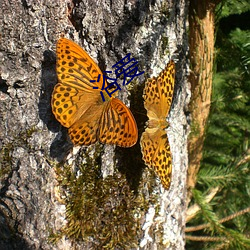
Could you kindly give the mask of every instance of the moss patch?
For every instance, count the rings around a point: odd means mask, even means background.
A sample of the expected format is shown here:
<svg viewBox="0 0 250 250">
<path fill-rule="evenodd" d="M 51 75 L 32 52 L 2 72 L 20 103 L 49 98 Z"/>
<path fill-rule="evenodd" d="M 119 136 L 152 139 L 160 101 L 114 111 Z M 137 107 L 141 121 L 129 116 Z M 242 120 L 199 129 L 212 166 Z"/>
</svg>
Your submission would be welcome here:
<svg viewBox="0 0 250 250">
<path fill-rule="evenodd" d="M 79 164 L 77 172 L 73 171 L 70 166 L 66 165 L 56 167 L 59 185 L 63 189 L 62 194 L 66 207 L 66 213 L 67 225 L 58 232 L 50 236 L 52 241 L 58 241 L 63 235 L 76 241 L 82 241 L 87 242 L 93 246 L 102 249 L 114 249 L 112 248 L 126 249 L 138 246 L 138 241 L 140 238 L 140 219 L 148 208 L 150 200 L 138 192 L 136 196 L 134 191 L 130 188 L 124 175 L 116 171 L 113 176 L 109 176 L 104 179 L 101 177 L 100 168 L 97 164 L 93 167 L 93 161 L 92 164 Z"/>
<path fill-rule="evenodd" d="M 28 148 L 30 151 L 30 146 L 28 142 L 28 140 L 32 135 L 33 133 L 37 131 L 34 127 L 31 127 L 31 128 L 14 136 L 12 142 L 9 142 L 2 146 L 0 150 L 0 181 L 3 183 L 7 180 L 12 173 L 14 169 L 13 170 L 14 167 L 12 161 L 12 154 L 15 148 L 20 147 Z"/>
</svg>

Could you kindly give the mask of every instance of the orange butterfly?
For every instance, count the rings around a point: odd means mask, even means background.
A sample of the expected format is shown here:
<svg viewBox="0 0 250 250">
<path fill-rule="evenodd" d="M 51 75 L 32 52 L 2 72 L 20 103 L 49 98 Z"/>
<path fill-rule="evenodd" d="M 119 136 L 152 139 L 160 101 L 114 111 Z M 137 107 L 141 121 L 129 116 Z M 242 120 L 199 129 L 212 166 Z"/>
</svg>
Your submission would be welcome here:
<svg viewBox="0 0 250 250">
<path fill-rule="evenodd" d="M 162 184 L 165 189 L 169 189 L 171 181 L 172 165 L 172 161 L 169 142 L 165 130 L 168 126 L 166 119 L 170 109 L 173 95 L 175 74 L 175 66 L 173 61 L 170 61 L 167 65 L 165 69 L 160 73 L 158 77 L 154 77 L 146 82 L 143 94 L 144 102 L 145 109 L 147 110 L 147 115 L 149 119 L 147 128 L 142 134 L 140 142 L 143 159 L 145 163 L 148 167 L 153 167 L 156 172 L 159 176 Z"/>
<path fill-rule="evenodd" d="M 65 38 L 59 38 L 56 51 L 57 55 L 57 67 L 58 83 L 55 87 L 52 96 L 52 110 L 57 120 L 65 127 L 69 128 L 68 131 L 70 138 L 75 145 L 90 145 L 98 141 L 102 143 L 119 145 L 121 147 L 131 147 L 137 142 L 138 136 L 137 126 L 134 118 L 130 110 L 118 99 L 104 92 L 105 101 L 103 101 L 100 93 L 103 83 L 103 74 L 97 65 L 83 49 L 75 43 Z M 104 88 L 108 86 L 106 80 Z M 100 89 L 92 89 L 97 86 Z"/>
</svg>

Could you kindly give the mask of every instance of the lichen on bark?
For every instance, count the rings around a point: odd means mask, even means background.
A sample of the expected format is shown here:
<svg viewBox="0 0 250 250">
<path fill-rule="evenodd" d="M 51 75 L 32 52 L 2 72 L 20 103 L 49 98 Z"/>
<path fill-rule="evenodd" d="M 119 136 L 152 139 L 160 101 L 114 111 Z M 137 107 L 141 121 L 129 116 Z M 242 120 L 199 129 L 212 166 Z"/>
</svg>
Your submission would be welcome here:
<svg viewBox="0 0 250 250">
<path fill-rule="evenodd" d="M 125 211 L 113 210 L 115 219 L 108 224 L 109 217 L 104 217 L 106 226 L 97 230 L 110 229 L 115 236 L 114 227 L 132 233 L 122 240 L 112 236 L 105 244 L 119 248 L 119 244 L 127 239 L 142 249 L 160 249 L 164 246 L 170 249 L 184 249 L 185 201 L 185 189 L 187 161 L 186 143 L 188 127 L 184 111 L 189 99 L 187 78 L 187 51 L 186 22 L 187 6 L 185 1 L 99 1 L 31 1 L 10 1 L 2 0 L 0 10 L 1 43 L 0 48 L 0 99 L 1 105 L 0 114 L 1 120 L 0 125 L 1 159 L 9 168 L 1 179 L 1 219 L 0 248 L 13 249 L 77 249 L 96 247 L 98 235 L 91 235 L 92 242 L 75 237 L 75 241 L 66 237 L 75 233 L 69 231 L 55 244 L 49 240 L 53 232 L 60 232 L 67 223 L 68 215 L 77 214 L 74 209 L 66 215 L 70 206 L 77 205 L 76 197 L 80 199 L 80 204 L 89 206 L 88 201 L 106 207 L 109 203 L 122 208 L 124 204 Z M 143 109 L 142 94 L 145 79 L 160 72 L 171 56 L 176 62 L 177 74 L 176 78 L 175 97 L 169 119 L 171 125 L 168 131 L 174 163 L 172 186 L 169 191 L 164 191 L 154 173 L 143 165 L 138 144 L 131 149 L 111 148 L 99 144 L 86 148 L 73 148 L 67 136 L 67 130 L 61 127 L 52 114 L 50 105 L 52 90 L 57 81 L 55 66 L 55 43 L 62 34 L 80 44 L 98 63 L 102 70 L 110 69 L 113 64 L 130 52 L 139 63 L 140 69 L 146 72 L 128 89 L 123 89 L 118 96 L 130 107 L 137 121 L 140 136 L 144 128 L 146 115 Z M 66 173 L 72 178 L 64 188 L 62 180 Z M 84 194 L 89 194 L 93 190 L 94 199 L 83 200 Z M 86 151 L 89 156 L 93 156 L 93 162 L 87 162 Z M 121 214 L 124 221 L 125 226 L 118 225 Z M 104 179 L 100 173 L 114 173 Z M 82 179 L 81 185 L 73 185 L 78 179 Z M 58 189 L 64 193 L 63 197 L 58 196 Z M 78 193 L 72 198 L 72 190 Z M 77 176 L 78 169 L 83 171 Z M 101 219 L 101 212 L 96 218 Z M 142 216 L 136 219 L 136 214 Z"/>
</svg>

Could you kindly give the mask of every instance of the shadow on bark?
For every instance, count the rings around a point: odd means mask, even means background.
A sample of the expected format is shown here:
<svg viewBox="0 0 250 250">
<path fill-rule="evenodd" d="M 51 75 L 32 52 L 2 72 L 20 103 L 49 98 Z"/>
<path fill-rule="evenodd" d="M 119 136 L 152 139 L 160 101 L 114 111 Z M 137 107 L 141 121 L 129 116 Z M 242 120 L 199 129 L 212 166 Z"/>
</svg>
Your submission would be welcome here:
<svg viewBox="0 0 250 250">
<path fill-rule="evenodd" d="M 56 57 L 55 53 L 49 50 L 43 52 L 44 59 L 42 63 L 41 85 L 41 89 L 39 102 L 38 106 L 39 112 L 39 116 L 43 122 L 51 132 L 59 134 L 55 138 L 50 147 L 50 155 L 52 158 L 56 158 L 59 162 L 63 160 L 67 155 L 73 146 L 68 136 L 67 129 L 61 126 L 54 116 L 52 112 L 51 105 L 51 97 L 53 89 L 57 82 L 56 65 Z"/>
<path fill-rule="evenodd" d="M 16 227 L 19 226 L 14 224 L 17 223 L 13 221 L 13 225 L 11 225 L 9 224 L 10 218 L 6 218 L 4 214 L 0 210 L 0 249 L 5 250 L 18 250 L 22 249 L 29 250 L 34 249 L 29 246 L 29 245 L 24 239 L 22 236 L 16 233 L 17 232 Z"/>
<path fill-rule="evenodd" d="M 119 161 L 119 170 L 121 173 L 126 175 L 126 178 L 130 186 L 130 188 L 136 192 L 138 191 L 139 184 L 142 178 L 142 174 L 145 168 L 144 161 L 143 163 L 140 145 L 140 140 L 142 132 L 145 130 L 145 124 L 147 120 L 146 111 L 143 104 L 142 97 L 144 86 L 144 84 L 136 87 L 131 91 L 130 102 L 130 108 L 135 118 L 138 128 L 138 141 L 135 146 L 130 148 L 124 149 L 117 147 L 116 151 Z"/>
</svg>

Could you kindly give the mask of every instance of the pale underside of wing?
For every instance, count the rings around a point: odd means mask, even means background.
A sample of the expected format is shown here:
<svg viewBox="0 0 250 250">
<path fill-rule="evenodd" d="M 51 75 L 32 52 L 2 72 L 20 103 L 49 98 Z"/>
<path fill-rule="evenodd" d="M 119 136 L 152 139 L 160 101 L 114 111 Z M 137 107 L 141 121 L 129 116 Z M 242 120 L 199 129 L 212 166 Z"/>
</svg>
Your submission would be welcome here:
<svg viewBox="0 0 250 250">
<path fill-rule="evenodd" d="M 148 128 L 143 132 L 140 143 L 144 162 L 149 167 L 153 168 L 157 174 L 160 178 L 162 184 L 165 189 L 169 189 L 171 181 L 172 166 L 172 162 L 169 141 L 166 133 L 164 130 L 156 128 L 150 129 Z"/>
</svg>

